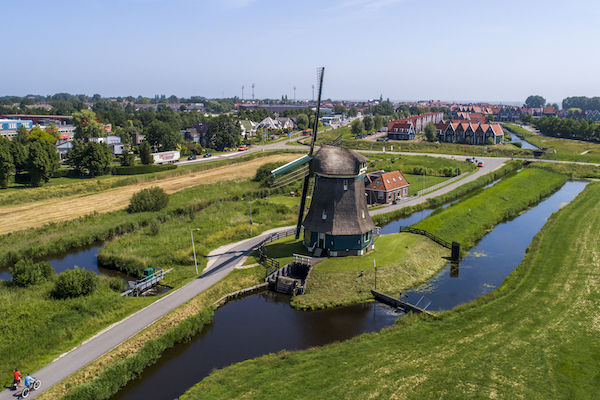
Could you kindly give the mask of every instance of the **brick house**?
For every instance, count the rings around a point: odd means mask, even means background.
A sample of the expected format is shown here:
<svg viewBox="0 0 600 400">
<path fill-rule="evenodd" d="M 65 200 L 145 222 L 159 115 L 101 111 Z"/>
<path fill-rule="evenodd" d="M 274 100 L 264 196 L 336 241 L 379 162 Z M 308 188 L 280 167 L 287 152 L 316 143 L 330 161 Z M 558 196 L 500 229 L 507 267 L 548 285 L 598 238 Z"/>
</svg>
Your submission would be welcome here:
<svg viewBox="0 0 600 400">
<path fill-rule="evenodd" d="M 365 179 L 365 186 L 367 201 L 368 204 L 389 204 L 408 197 L 408 191 L 410 183 L 406 179 L 400 171 L 384 172 L 382 170 L 366 174 Z"/>
</svg>

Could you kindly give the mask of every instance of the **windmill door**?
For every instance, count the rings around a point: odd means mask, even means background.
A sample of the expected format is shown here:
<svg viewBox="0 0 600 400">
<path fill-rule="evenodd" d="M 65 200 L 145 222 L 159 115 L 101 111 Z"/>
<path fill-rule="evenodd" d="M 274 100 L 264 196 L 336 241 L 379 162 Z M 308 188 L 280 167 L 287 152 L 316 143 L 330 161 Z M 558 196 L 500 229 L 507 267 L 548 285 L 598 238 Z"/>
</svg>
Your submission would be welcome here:
<svg viewBox="0 0 600 400">
<path fill-rule="evenodd" d="M 323 233 L 319 233 L 318 236 L 318 247 L 324 249 L 325 247 L 325 234 Z"/>
</svg>

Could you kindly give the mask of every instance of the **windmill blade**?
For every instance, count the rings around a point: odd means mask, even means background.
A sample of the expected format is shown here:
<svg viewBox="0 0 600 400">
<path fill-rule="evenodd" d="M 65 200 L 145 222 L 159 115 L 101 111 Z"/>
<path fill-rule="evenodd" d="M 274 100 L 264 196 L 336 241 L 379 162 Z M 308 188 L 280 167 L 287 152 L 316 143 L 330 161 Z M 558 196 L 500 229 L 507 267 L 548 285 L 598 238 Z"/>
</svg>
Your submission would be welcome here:
<svg viewBox="0 0 600 400">
<path fill-rule="evenodd" d="M 303 219 L 305 205 L 308 188 L 309 183 L 311 174 L 310 173 L 305 176 L 303 184 L 302 192 L 299 211 L 295 237 L 298 240 L 300 236 L 301 226 Z"/>
<path fill-rule="evenodd" d="M 317 70 L 317 76 L 319 83 L 318 96 L 316 109 L 314 122 L 313 127 L 313 135 L 311 143 L 309 155 L 312 156 L 317 136 L 318 127 L 320 110 L 321 98 L 323 82 L 324 72 L 324 67 L 319 67 Z"/>
<path fill-rule="evenodd" d="M 274 180 L 273 184 L 271 185 L 271 189 L 276 189 L 280 187 L 285 186 L 289 184 L 304 178 L 305 176 L 309 174 L 309 169 L 308 164 L 291 172 L 285 175 L 281 176 Z"/>
</svg>

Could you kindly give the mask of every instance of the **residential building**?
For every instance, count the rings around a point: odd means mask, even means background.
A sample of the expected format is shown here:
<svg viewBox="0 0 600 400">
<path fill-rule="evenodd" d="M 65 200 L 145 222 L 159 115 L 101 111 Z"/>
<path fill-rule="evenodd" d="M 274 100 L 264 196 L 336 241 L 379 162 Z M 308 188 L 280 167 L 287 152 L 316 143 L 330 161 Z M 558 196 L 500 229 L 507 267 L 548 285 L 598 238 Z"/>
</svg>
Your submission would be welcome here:
<svg viewBox="0 0 600 400">
<path fill-rule="evenodd" d="M 109 135 L 105 137 L 93 137 L 88 140 L 92 142 L 105 143 L 109 147 L 114 156 L 122 154 L 124 146 L 121 142 L 120 136 Z"/>
<path fill-rule="evenodd" d="M 242 137 L 246 138 L 248 137 L 255 136 L 257 131 L 258 123 L 255 122 L 247 119 L 245 120 L 240 120 L 239 122 L 240 124 Z"/>
<path fill-rule="evenodd" d="M 333 114 L 335 115 L 321 116 L 320 121 L 326 126 L 338 127 L 342 125 L 343 116 L 339 114 Z"/>
<path fill-rule="evenodd" d="M 258 125 L 257 129 L 261 129 L 266 131 L 273 130 L 277 130 L 282 129 L 281 127 L 281 123 L 277 120 L 270 117 L 267 117 L 261 121 Z"/>
<path fill-rule="evenodd" d="M 208 124 L 205 122 L 200 122 L 193 124 L 191 128 L 186 129 L 185 138 L 206 147 L 208 142 Z"/>
<path fill-rule="evenodd" d="M 368 204 L 389 204 L 408 197 L 408 191 L 410 184 L 399 170 L 388 172 L 378 171 L 366 174 L 365 179 L 365 187 Z"/>
<path fill-rule="evenodd" d="M 413 140 L 415 137 L 415 132 L 414 127 L 411 121 L 405 122 L 396 121 L 395 123 L 388 126 L 388 138 L 391 140 Z"/>
<path fill-rule="evenodd" d="M 293 118 L 287 117 L 277 117 L 276 120 L 280 124 L 281 128 L 279 129 L 285 129 L 292 130 L 296 129 L 297 125 L 295 120 Z"/>
<path fill-rule="evenodd" d="M 498 124 L 481 124 L 469 122 L 449 122 L 438 137 L 440 142 L 466 143 L 467 144 L 481 145 L 490 144 L 498 144 L 504 142 L 504 133 L 501 126 Z"/>
<path fill-rule="evenodd" d="M 24 126 L 28 131 L 33 127 L 33 123 L 31 120 L 9 119 L 0 119 L 0 136 L 3 136 L 11 140 L 17 133 L 17 131 L 20 126 Z"/>
<path fill-rule="evenodd" d="M 412 116 L 398 120 L 393 120 L 388 123 L 388 137 L 393 140 L 409 140 L 414 139 L 414 135 L 422 132 L 427 124 L 432 123 L 440 123 L 443 119 L 443 112 L 431 112 L 425 114 Z"/>
<path fill-rule="evenodd" d="M 60 160 L 64 160 L 67 156 L 68 152 L 73 148 L 73 142 L 70 140 L 59 140 L 55 145 L 56 149 L 59 154 Z"/>
</svg>

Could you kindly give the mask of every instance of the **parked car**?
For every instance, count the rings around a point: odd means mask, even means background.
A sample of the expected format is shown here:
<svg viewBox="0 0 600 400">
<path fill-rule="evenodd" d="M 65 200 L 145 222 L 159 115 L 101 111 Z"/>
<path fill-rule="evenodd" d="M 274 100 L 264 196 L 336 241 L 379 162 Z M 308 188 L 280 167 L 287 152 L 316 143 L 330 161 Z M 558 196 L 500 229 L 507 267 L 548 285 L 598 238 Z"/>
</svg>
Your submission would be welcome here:
<svg viewBox="0 0 600 400">
<path fill-rule="evenodd" d="M 484 165 L 483 161 L 480 161 L 477 163 L 477 167 L 483 167 Z"/>
<path fill-rule="evenodd" d="M 189 156 L 188 155 L 188 160 L 196 160 L 196 156 L 197 155 L 193 154 Z"/>
<path fill-rule="evenodd" d="M 473 159 L 469 157 L 464 160 L 467 162 L 473 162 Z"/>
<path fill-rule="evenodd" d="M 244 151 L 248 150 L 248 146 L 246 145 L 241 145 L 238 147 L 238 151 Z"/>
<path fill-rule="evenodd" d="M 389 140 L 389 138 L 387 137 L 381 137 L 376 140 L 379 142 L 385 142 Z"/>
<path fill-rule="evenodd" d="M 212 156 L 212 153 L 206 153 L 202 156 L 205 158 L 208 158 Z"/>
</svg>

